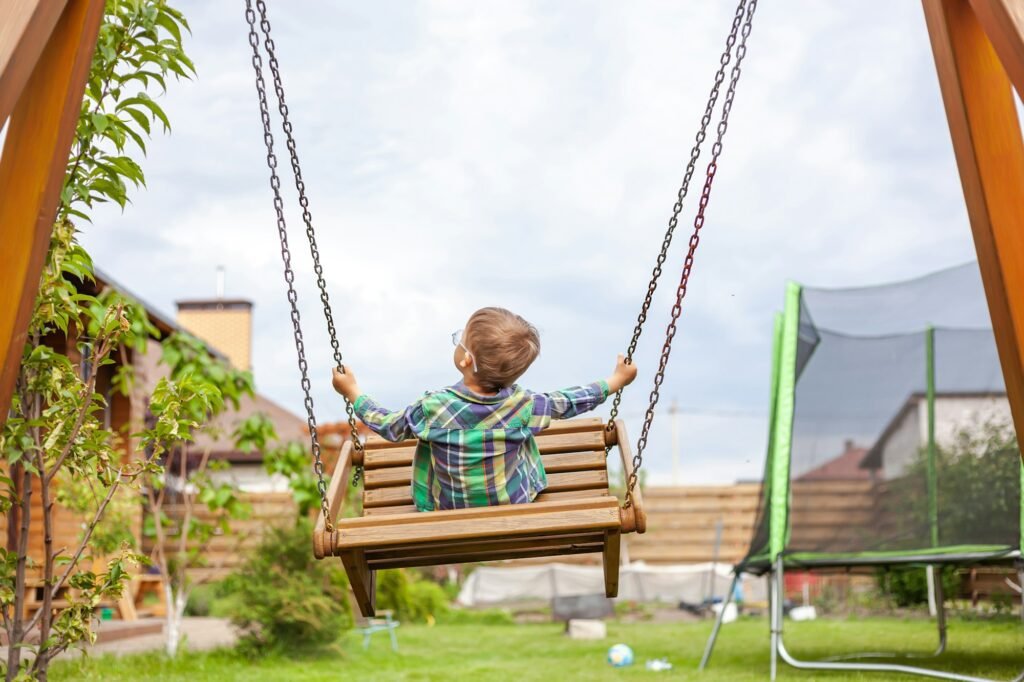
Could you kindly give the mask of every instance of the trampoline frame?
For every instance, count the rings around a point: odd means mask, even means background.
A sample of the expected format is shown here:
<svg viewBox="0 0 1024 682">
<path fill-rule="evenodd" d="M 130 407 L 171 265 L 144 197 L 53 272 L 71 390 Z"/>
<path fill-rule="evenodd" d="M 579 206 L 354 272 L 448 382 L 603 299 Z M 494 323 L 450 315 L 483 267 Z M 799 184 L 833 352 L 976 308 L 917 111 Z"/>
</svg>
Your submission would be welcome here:
<svg viewBox="0 0 1024 682">
<path fill-rule="evenodd" d="M 940 657 L 945 651 L 948 643 L 942 582 L 938 575 L 932 584 L 936 607 L 936 621 L 938 633 L 938 645 L 933 653 L 860 652 L 816 660 L 804 660 L 796 658 L 787 650 L 783 637 L 784 613 L 784 558 L 781 554 L 765 577 L 769 582 L 770 648 L 770 679 L 774 682 L 778 675 L 778 659 L 795 668 L 805 670 L 821 670 L 899 673 L 964 682 L 998 682 L 991 679 L 896 663 L 872 663 L 852 659 L 879 658 L 929 659 Z M 737 569 L 718 614 L 697 670 L 703 671 L 709 663 L 721 628 L 727 607 L 732 601 L 735 588 L 742 575 L 742 570 Z M 1024 682 L 1024 670 L 1017 676 L 1011 682 Z M 1022 600 L 1022 619 L 1024 619 L 1024 600 Z"/>
</svg>

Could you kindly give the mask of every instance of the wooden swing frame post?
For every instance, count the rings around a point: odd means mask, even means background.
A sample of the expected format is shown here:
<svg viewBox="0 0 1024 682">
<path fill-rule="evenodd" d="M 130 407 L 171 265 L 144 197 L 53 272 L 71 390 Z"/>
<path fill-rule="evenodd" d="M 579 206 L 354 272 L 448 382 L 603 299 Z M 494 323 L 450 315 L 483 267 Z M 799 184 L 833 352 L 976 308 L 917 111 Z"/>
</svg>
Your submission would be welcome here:
<svg viewBox="0 0 1024 682">
<path fill-rule="evenodd" d="M 973 236 L 1016 432 L 1024 435 L 1024 191 L 1024 145 L 1012 89 L 1024 96 L 1024 6 L 1017 0 L 923 0 L 923 6 Z"/>
<path fill-rule="evenodd" d="M 21 356 L 56 213 L 67 160 L 81 106 L 84 89 L 104 9 L 104 0 L 0 0 L 0 125 L 8 124 L 0 165 L 0 362 L 0 425 L 6 420 L 20 365 Z"/>
</svg>

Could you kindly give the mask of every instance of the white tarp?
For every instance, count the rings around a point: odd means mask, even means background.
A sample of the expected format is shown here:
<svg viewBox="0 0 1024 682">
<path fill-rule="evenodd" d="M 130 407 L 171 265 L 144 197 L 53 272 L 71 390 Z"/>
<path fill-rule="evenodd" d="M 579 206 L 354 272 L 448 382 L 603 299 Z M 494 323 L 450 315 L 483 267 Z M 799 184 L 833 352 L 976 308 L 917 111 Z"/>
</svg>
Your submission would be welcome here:
<svg viewBox="0 0 1024 682">
<path fill-rule="evenodd" d="M 550 600 L 557 597 L 604 594 L 603 567 L 556 563 L 548 563 L 518 567 L 500 567 L 482 566 L 475 569 L 464 583 L 457 600 L 463 606 L 489 605 L 520 600 Z M 731 566 L 707 563 L 651 566 L 642 561 L 620 566 L 619 592 L 618 599 L 630 601 L 660 601 L 676 604 L 682 601 L 699 604 L 708 596 L 713 582 L 715 596 L 722 597 L 732 581 Z M 742 597 L 747 601 L 766 601 L 765 580 L 745 576 L 741 581 Z"/>
</svg>

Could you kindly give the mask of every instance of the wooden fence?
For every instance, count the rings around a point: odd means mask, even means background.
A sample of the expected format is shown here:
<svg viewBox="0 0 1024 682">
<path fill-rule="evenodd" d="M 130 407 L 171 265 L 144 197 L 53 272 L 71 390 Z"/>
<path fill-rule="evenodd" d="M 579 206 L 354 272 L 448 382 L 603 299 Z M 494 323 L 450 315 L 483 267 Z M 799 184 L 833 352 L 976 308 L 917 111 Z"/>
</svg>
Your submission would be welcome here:
<svg viewBox="0 0 1024 682">
<path fill-rule="evenodd" d="M 734 485 L 720 486 L 647 487 L 644 491 L 645 507 L 648 515 L 647 532 L 642 535 L 632 534 L 625 537 L 629 558 L 633 561 L 641 560 L 653 564 L 711 562 L 715 557 L 715 541 L 717 525 L 721 522 L 721 541 L 717 559 L 723 563 L 735 563 L 744 557 L 753 533 L 760 487 L 760 483 L 740 483 Z"/>
<path fill-rule="evenodd" d="M 240 498 L 252 508 L 248 518 L 232 520 L 229 525 L 229 532 L 216 534 L 203 548 L 203 565 L 190 570 L 190 577 L 196 581 L 216 580 L 224 577 L 244 561 L 248 553 L 258 545 L 265 531 L 275 526 L 293 523 L 298 509 L 290 492 L 275 493 L 245 493 Z M 185 510 L 183 505 L 165 505 L 164 511 L 173 522 L 182 520 Z M 213 522 L 215 518 L 204 505 L 197 505 L 193 512 L 200 521 Z M 152 540 L 145 537 L 142 551 L 148 555 L 152 550 Z M 189 542 L 189 549 L 200 549 L 196 543 Z"/>
</svg>

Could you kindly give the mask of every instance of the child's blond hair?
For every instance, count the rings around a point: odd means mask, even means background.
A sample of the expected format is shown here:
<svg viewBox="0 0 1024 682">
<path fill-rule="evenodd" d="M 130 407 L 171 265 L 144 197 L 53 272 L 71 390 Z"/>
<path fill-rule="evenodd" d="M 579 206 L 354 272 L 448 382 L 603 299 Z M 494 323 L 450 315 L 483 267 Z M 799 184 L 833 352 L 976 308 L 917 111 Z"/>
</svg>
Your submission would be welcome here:
<svg viewBox="0 0 1024 682">
<path fill-rule="evenodd" d="M 465 343 L 476 363 L 476 378 L 482 387 L 490 391 L 497 391 L 512 385 L 529 367 L 540 353 L 540 339 L 536 328 L 520 316 L 500 307 L 487 307 L 477 311 L 469 318 L 464 333 Z"/>
</svg>

